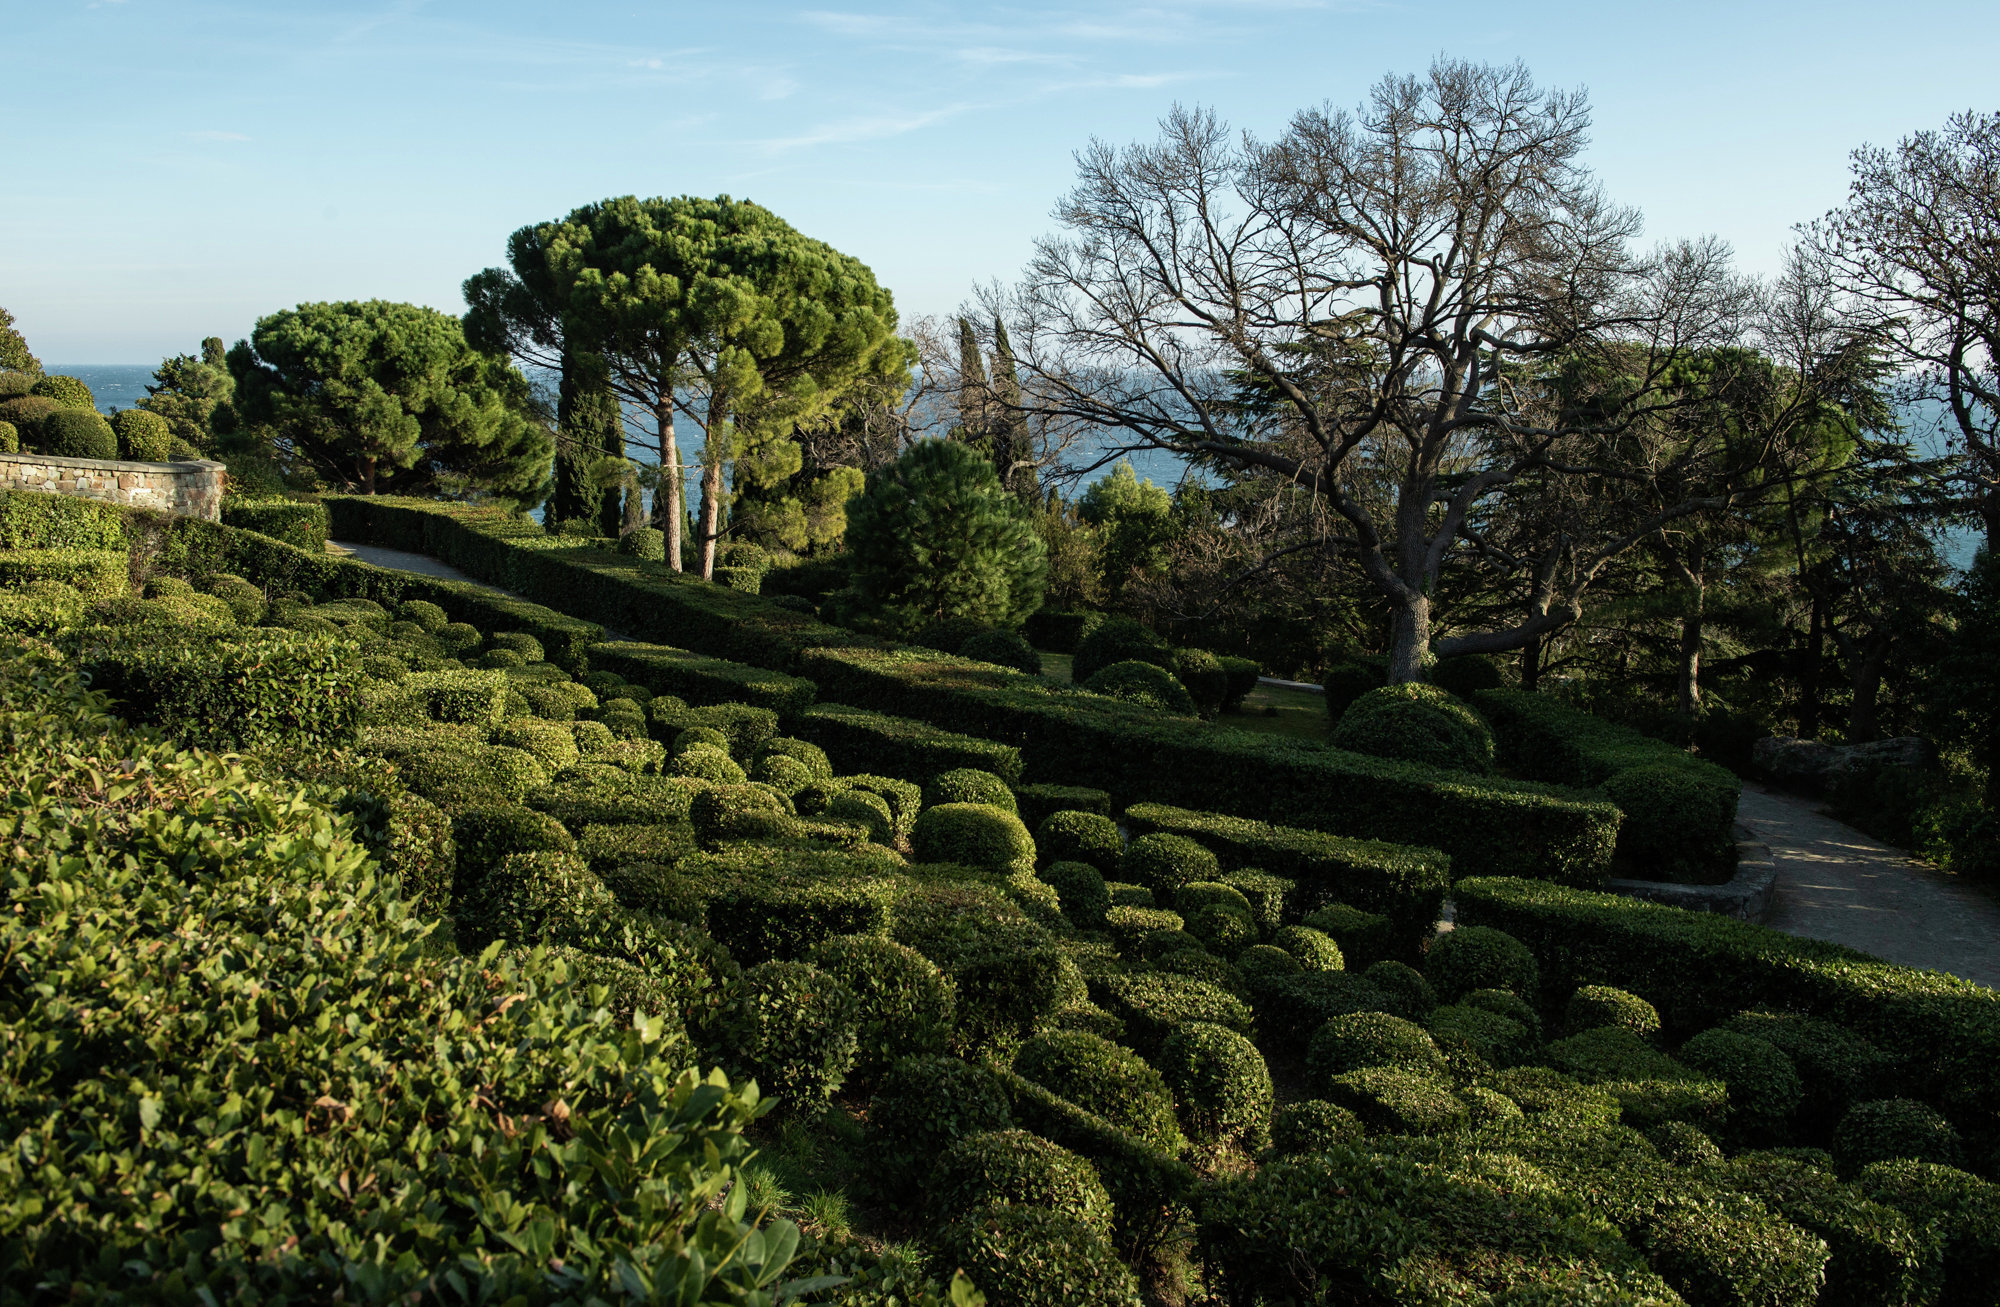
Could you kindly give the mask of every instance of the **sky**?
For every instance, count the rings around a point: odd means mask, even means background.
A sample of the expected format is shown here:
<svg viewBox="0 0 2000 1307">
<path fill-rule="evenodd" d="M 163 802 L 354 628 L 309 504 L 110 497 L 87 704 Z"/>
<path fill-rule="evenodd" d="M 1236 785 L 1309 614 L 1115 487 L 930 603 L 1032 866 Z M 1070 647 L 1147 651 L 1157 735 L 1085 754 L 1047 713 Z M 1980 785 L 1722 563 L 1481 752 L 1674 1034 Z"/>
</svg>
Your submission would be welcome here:
<svg viewBox="0 0 2000 1307">
<path fill-rule="evenodd" d="M 1437 55 L 1527 64 L 1545 85 L 1588 90 L 1595 111 L 1589 159 L 1613 199 L 1643 211 L 1649 241 L 1718 233 L 1752 274 L 1776 270 L 1795 226 L 1841 201 L 1850 150 L 1939 125 L 1955 110 L 1999 108 L 2000 4 L 1944 2 L 1587 4 L 1242 0 L 1054 5 L 675 3 L 256 0 L 0 0 L 11 56 L 0 89 L 10 164 L 0 175 L 0 299 L 45 363 L 142 363 L 248 333 L 258 317 L 304 301 L 382 298 L 462 311 L 461 280 L 502 260 L 507 233 L 609 195 L 726 194 L 754 200 L 871 266 L 906 315 L 951 312 L 977 284 L 1017 276 L 1089 140 L 1142 141 L 1173 103 L 1208 105 L 1236 126 L 1268 137 L 1303 107 L 1356 105 L 1383 74 L 1421 71 Z"/>
</svg>

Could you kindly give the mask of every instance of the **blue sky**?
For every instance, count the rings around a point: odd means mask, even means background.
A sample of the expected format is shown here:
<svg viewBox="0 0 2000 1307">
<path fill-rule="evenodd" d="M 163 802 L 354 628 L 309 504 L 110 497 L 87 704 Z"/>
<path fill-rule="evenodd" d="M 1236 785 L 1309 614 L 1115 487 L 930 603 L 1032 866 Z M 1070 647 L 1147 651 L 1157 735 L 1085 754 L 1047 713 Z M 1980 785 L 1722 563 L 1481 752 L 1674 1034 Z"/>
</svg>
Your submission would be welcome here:
<svg viewBox="0 0 2000 1307">
<path fill-rule="evenodd" d="M 260 314 L 313 299 L 399 298 L 457 311 L 462 278 L 499 260 L 509 231 L 609 194 L 727 193 L 752 198 L 871 265 L 907 314 L 950 311 L 975 283 L 1014 275 L 1071 175 L 1071 153 L 1090 139 L 1137 140 L 1174 101 L 1208 103 L 1237 125 L 1269 135 L 1296 109 L 1324 101 L 1350 106 L 1386 71 L 1418 71 L 1436 54 L 1527 63 L 1546 84 L 1588 87 L 1596 110 L 1591 157 L 1612 196 L 1645 212 L 1649 239 L 1720 233 L 1752 272 L 1775 268 L 1792 227 L 1840 200 L 1848 150 L 1934 125 L 1959 108 L 1994 109 L 2000 5 L 1986 3 L 1480 4 L 1294 0 L 1040 6 L 929 4 L 528 4 L 499 0 L 378 3 L 0 0 L 10 51 L 0 110 L 14 128 L 0 198 L 0 297 L 46 362 L 150 362 L 210 335 L 242 337 Z"/>
</svg>

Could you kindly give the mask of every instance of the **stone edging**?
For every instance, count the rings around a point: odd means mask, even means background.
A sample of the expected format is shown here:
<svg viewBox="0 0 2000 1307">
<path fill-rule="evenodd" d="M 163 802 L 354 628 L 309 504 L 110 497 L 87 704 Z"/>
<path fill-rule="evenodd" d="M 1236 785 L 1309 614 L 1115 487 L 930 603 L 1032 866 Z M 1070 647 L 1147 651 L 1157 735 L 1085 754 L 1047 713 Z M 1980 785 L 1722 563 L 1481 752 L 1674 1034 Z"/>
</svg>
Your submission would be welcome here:
<svg viewBox="0 0 2000 1307">
<path fill-rule="evenodd" d="M 227 466 L 220 462 L 203 459 L 196 459 L 162 462 L 147 462 L 127 460 L 100 460 L 37 454 L 0 452 L 0 460 L 29 464 L 85 469 L 164 474 L 184 473 L 201 470 L 224 471 Z"/>
<path fill-rule="evenodd" d="M 93 459 L 26 453 L 0 453 L 0 490 L 57 494 L 197 517 L 212 521 L 219 520 L 227 468 L 222 462 L 204 459 L 169 462 L 148 462 L 119 459 Z"/>
<path fill-rule="evenodd" d="M 1738 866 L 1733 880 L 1721 885 L 1693 885 L 1665 882 L 1613 878 L 1605 886 L 1607 891 L 1694 911 L 1717 912 L 1751 922 L 1760 921 L 1771 904 L 1777 870 L 1775 859 L 1769 847 L 1756 839 L 1754 833 L 1739 823 L 1737 844 Z"/>
</svg>

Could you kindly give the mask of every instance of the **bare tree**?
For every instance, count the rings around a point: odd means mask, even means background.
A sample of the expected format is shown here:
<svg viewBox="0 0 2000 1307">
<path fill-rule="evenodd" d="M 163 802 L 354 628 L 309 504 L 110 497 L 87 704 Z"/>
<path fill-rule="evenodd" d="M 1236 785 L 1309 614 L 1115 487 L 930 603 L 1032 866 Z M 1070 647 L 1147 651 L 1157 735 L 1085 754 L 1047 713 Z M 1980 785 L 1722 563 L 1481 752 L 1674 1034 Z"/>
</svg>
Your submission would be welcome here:
<svg viewBox="0 0 2000 1307">
<path fill-rule="evenodd" d="M 1868 322 L 1908 374 L 1914 395 L 1937 400 L 1944 409 L 1947 433 L 1962 456 L 1958 470 L 1964 508 L 1980 516 L 1990 550 L 2000 546 L 2000 115 L 1966 112 L 1953 116 L 1940 131 L 1916 132 L 1891 149 L 1865 147 L 1853 153 L 1848 201 L 1807 231 L 1858 318 Z"/>
<path fill-rule="evenodd" d="M 1387 77 L 1358 112 L 1304 111 L 1274 143 L 1237 138 L 1209 112 L 1175 110 L 1156 144 L 1118 149 L 1097 142 L 1079 156 L 1080 183 L 1056 209 L 1066 233 L 1042 239 L 1020 286 L 990 300 L 1012 325 L 1025 400 L 1051 420 L 1108 431 L 1127 448 L 1150 446 L 1281 475 L 1325 499 L 1346 528 L 1328 543 L 1349 550 L 1393 611 L 1392 679 L 1419 679 L 1431 645 L 1432 592 L 1445 562 L 1489 498 L 1530 474 L 1587 476 L 1619 488 L 1626 469 L 1600 463 L 1662 398 L 1661 381 L 1680 357 L 1734 338 L 1746 298 L 1716 245 L 1686 245 L 1645 260 L 1630 254 L 1637 216 L 1608 202 L 1580 160 L 1589 117 L 1582 94 L 1539 90 L 1525 69 L 1439 61 L 1422 77 Z M 1607 561 L 1703 503 L 1668 503 L 1561 540 L 1557 559 L 1537 565 L 1526 610 L 1512 624 L 1437 640 L 1438 654 L 1511 650 L 1576 617 L 1582 594 Z M 1391 501 L 1370 503 L 1363 486 L 1391 483 Z M 1596 377 L 1598 389 L 1580 396 L 1562 378 Z M 1271 406 L 1245 406 L 1246 387 L 1271 397 Z"/>
</svg>

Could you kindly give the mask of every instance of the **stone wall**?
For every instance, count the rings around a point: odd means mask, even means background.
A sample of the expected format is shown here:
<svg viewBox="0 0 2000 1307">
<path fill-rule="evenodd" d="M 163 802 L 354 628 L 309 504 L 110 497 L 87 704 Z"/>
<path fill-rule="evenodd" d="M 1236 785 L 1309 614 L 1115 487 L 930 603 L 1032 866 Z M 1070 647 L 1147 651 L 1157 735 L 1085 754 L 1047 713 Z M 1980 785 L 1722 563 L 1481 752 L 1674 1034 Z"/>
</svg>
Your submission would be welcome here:
<svg viewBox="0 0 2000 1307">
<path fill-rule="evenodd" d="M 0 489 L 59 493 L 219 521 L 226 465 L 205 459 L 166 463 L 85 459 L 29 454 L 0 453 Z"/>
</svg>

